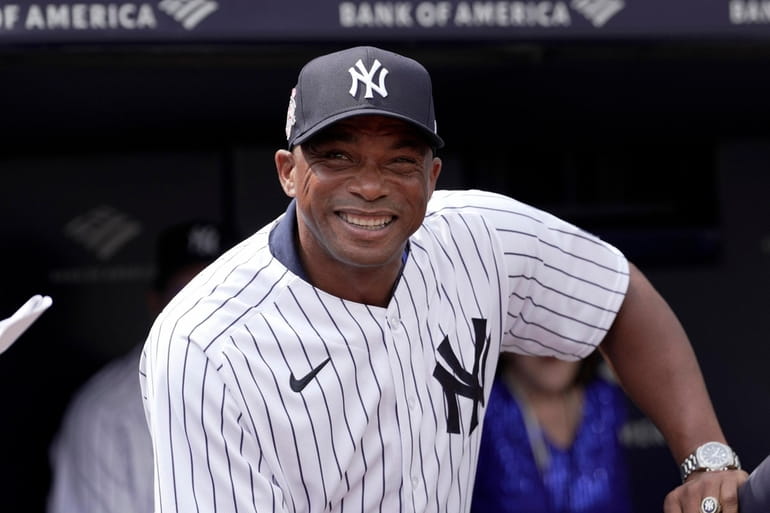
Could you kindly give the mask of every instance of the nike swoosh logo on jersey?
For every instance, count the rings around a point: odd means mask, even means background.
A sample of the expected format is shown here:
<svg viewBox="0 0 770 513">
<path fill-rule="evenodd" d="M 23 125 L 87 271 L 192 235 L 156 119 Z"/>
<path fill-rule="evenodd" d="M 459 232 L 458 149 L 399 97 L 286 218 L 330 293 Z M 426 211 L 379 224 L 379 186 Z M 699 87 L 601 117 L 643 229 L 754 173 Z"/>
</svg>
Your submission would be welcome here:
<svg viewBox="0 0 770 513">
<path fill-rule="evenodd" d="M 299 379 L 295 378 L 293 371 L 290 375 L 290 382 L 289 380 L 290 387 L 293 391 L 298 393 L 302 391 L 308 384 L 318 373 L 330 360 L 330 358 L 328 358 L 320 364 L 303 377 Z"/>
</svg>

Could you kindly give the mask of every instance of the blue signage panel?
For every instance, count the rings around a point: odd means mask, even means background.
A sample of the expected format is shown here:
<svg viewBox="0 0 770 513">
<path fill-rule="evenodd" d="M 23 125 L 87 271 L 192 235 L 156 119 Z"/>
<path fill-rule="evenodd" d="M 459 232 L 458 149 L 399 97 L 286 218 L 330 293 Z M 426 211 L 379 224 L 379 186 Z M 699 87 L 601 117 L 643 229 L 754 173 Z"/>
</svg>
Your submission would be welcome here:
<svg viewBox="0 0 770 513">
<path fill-rule="evenodd" d="M 264 42 L 376 40 L 455 40 L 580 39 L 714 37 L 752 38 L 770 36 L 770 0 L 564 0 L 408 0 L 404 1 L 316 0 L 107 0 L 98 1 L 66 0 L 57 2 L 15 1 L 0 3 L 0 43 L 115 42 Z"/>
</svg>

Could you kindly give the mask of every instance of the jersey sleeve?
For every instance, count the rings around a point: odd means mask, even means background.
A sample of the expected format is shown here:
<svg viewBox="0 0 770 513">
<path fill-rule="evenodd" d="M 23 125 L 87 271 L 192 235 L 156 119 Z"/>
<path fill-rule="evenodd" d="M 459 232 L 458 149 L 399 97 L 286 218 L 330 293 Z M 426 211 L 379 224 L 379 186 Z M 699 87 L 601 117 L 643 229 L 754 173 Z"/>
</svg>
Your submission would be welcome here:
<svg viewBox="0 0 770 513">
<path fill-rule="evenodd" d="M 201 348 L 180 338 L 175 338 L 170 345 L 146 345 L 142 357 L 141 370 L 146 412 L 152 436 L 155 455 L 155 511 L 186 513 L 192 511 L 215 511 L 219 513 L 272 512 L 285 512 L 283 494 L 262 455 L 259 443 L 248 428 L 248 421 L 244 416 L 231 388 L 218 371 L 222 367 L 212 361 Z"/>
<path fill-rule="evenodd" d="M 507 292 L 507 308 L 502 346 L 502 350 L 574 360 L 590 354 L 601 341 L 612 323 L 622 303 L 628 284 L 628 261 L 618 249 L 574 225 L 543 211 L 500 194 L 477 191 L 467 191 L 462 193 L 450 192 L 439 203 L 479 213 L 495 233 L 504 272 L 502 289 Z"/>
<path fill-rule="evenodd" d="M 503 251 L 509 290 L 507 328 L 503 345 L 527 354 L 548 355 L 566 359 L 582 358 L 591 353 L 604 337 L 611 325 L 623 301 L 628 284 L 628 263 L 620 251 L 597 237 L 557 217 L 514 200 L 491 216 Z"/>
</svg>

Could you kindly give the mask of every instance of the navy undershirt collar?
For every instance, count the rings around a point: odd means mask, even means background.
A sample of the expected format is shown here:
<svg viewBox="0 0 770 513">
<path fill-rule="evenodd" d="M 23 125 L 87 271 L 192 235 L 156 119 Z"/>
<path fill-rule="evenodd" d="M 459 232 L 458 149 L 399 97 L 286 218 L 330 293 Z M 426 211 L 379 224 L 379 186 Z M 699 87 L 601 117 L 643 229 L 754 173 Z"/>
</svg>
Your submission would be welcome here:
<svg viewBox="0 0 770 513">
<path fill-rule="evenodd" d="M 280 219 L 269 235 L 269 245 L 272 255 L 293 273 L 305 281 L 310 282 L 303 267 L 297 251 L 295 240 L 296 230 L 296 199 L 291 199 L 284 216 Z"/>
<path fill-rule="evenodd" d="M 269 245 L 271 254 L 293 273 L 305 281 L 309 283 L 308 277 L 301 262 L 297 248 L 296 225 L 296 199 L 291 199 L 284 216 L 280 219 L 269 235 Z M 402 270 L 408 256 L 409 248 L 409 242 L 408 240 L 402 256 Z"/>
</svg>

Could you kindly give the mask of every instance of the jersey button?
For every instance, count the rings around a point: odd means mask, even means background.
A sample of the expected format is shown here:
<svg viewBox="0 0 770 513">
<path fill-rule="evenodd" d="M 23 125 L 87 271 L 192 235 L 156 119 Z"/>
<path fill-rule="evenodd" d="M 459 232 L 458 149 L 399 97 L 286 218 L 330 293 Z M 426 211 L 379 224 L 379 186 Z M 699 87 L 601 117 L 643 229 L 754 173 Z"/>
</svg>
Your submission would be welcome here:
<svg viewBox="0 0 770 513">
<path fill-rule="evenodd" d="M 414 410 L 416 403 L 416 401 L 414 397 L 410 397 L 407 401 L 407 404 L 410 410 Z"/>
<path fill-rule="evenodd" d="M 400 325 L 400 319 L 396 316 L 390 317 L 389 322 L 389 323 L 391 330 L 398 330 Z"/>
</svg>

